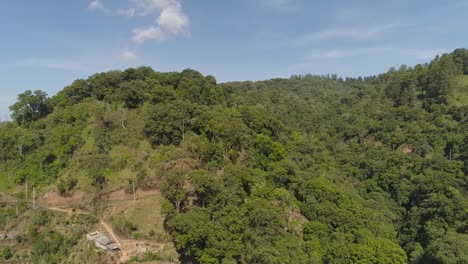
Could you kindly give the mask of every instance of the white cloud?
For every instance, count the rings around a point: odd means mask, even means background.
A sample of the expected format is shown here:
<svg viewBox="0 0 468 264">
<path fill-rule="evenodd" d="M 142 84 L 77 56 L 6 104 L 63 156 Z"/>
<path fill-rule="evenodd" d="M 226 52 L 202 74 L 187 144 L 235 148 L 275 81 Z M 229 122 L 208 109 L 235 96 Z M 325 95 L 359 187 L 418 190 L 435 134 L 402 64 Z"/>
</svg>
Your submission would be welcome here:
<svg viewBox="0 0 468 264">
<path fill-rule="evenodd" d="M 146 28 L 138 28 L 133 30 L 133 35 L 132 40 L 137 43 L 142 43 L 147 40 L 153 40 L 151 39 L 160 40 L 165 40 L 166 38 L 166 33 L 158 27 L 152 26 L 150 26 Z"/>
<path fill-rule="evenodd" d="M 103 12 L 108 15 L 120 15 L 127 16 L 131 17 L 135 15 L 136 11 L 136 9 L 135 8 L 121 9 L 112 9 L 106 8 L 102 0 L 94 0 L 89 3 L 88 8 L 90 10 L 95 11 L 99 10 Z"/>
<path fill-rule="evenodd" d="M 304 45 L 314 41 L 320 40 L 339 39 L 365 40 L 371 39 L 380 35 L 387 31 L 394 29 L 401 26 L 401 23 L 395 22 L 397 23 L 391 23 L 361 27 L 339 27 L 331 28 L 318 32 L 310 34 L 305 35 L 299 38 L 296 42 L 300 45 Z"/>
<path fill-rule="evenodd" d="M 124 9 L 112 9 L 106 8 L 102 0 L 93 0 L 88 7 L 91 10 L 100 10 L 109 15 L 121 15 L 130 17 L 155 15 L 154 23 L 143 27 L 136 28 L 132 30 L 132 40 L 136 43 L 140 44 L 148 40 L 159 40 L 161 41 L 176 36 L 187 35 L 189 32 L 190 21 L 188 16 L 183 12 L 180 0 L 128 0 L 131 6 L 131 7 Z"/>
<path fill-rule="evenodd" d="M 175 35 L 179 34 L 183 34 L 186 30 L 189 24 L 189 20 L 187 16 L 182 12 L 180 8 L 170 7 L 163 10 L 160 15 L 156 20 L 157 24 L 163 29 L 167 32 Z"/>
<path fill-rule="evenodd" d="M 129 62 L 135 61 L 137 59 L 137 55 L 132 51 L 125 51 L 121 53 L 120 56 L 122 60 Z"/>
<path fill-rule="evenodd" d="M 145 16 L 154 14 L 156 12 L 170 8 L 182 9 L 181 8 L 181 3 L 177 0 L 129 0 L 135 7 L 138 11 L 139 16 Z"/>
<path fill-rule="evenodd" d="M 104 8 L 104 6 L 102 2 L 98 0 L 93 0 L 95 1 L 91 1 L 88 6 L 88 9 L 93 10 L 97 10 L 99 9 L 103 10 Z"/>
<path fill-rule="evenodd" d="M 326 50 L 320 49 L 313 49 L 308 51 L 305 55 L 306 59 L 342 59 L 348 57 L 358 56 L 363 55 L 375 54 L 391 50 L 389 48 L 381 47 L 370 47 L 368 48 L 343 49 Z"/>
</svg>

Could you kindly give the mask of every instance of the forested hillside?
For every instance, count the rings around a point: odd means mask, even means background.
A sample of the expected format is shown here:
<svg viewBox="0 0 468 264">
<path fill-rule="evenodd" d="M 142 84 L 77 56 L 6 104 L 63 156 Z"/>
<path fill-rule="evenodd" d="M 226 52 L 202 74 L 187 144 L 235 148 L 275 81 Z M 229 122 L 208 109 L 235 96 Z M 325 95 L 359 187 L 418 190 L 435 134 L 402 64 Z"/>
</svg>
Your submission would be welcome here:
<svg viewBox="0 0 468 264">
<path fill-rule="evenodd" d="M 97 197 L 108 188 L 117 186 L 131 191 L 133 182 L 141 189 L 160 189 L 166 199 L 161 209 L 165 217 L 165 228 L 171 235 L 182 263 L 454 263 L 468 263 L 468 49 L 459 49 L 443 55 L 424 65 L 402 66 L 377 76 L 344 79 L 335 75 L 325 76 L 309 75 L 255 82 L 235 82 L 218 84 L 215 78 L 190 69 L 177 73 L 161 73 L 146 67 L 94 74 L 85 80 L 77 80 L 50 98 L 42 91 L 25 91 L 11 108 L 14 121 L 0 124 L 0 190 L 20 196 L 26 183 L 39 189 L 52 186 L 64 196 L 79 188 Z M 4 203 L 0 210 L 0 229 L 14 224 L 12 207 Z M 36 256 L 55 263 L 54 254 L 65 254 L 59 250 L 46 250 Z M 14 246 L 3 250 L 15 254 Z"/>
</svg>

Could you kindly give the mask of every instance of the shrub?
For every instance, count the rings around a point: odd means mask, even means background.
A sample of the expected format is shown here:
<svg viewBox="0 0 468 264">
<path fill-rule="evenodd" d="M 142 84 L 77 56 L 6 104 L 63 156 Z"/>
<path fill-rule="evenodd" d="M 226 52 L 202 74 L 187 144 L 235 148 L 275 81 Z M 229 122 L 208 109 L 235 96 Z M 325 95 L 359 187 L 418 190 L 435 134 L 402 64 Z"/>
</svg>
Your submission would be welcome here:
<svg viewBox="0 0 468 264">
<path fill-rule="evenodd" d="M 3 259 L 7 260 L 12 258 L 13 256 L 13 255 L 10 249 L 6 247 L 5 247 L 0 251 L 0 255 Z"/>
<path fill-rule="evenodd" d="M 112 225 L 115 231 L 121 235 L 126 236 L 128 236 L 133 232 L 138 230 L 138 226 L 135 224 L 129 221 L 123 217 L 121 216 L 119 216 L 112 219 Z"/>
</svg>

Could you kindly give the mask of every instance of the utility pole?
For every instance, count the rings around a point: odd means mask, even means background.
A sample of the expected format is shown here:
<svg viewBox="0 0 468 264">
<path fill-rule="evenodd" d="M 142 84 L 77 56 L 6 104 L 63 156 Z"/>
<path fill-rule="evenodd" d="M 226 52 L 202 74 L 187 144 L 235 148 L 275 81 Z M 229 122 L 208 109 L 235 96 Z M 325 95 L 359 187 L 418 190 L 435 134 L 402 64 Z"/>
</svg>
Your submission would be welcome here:
<svg viewBox="0 0 468 264">
<path fill-rule="evenodd" d="M 135 185 L 135 181 L 136 180 L 132 179 L 133 191 L 134 200 L 137 200 L 136 192 Z"/>
<path fill-rule="evenodd" d="M 185 121 L 183 118 L 183 123 L 182 136 L 183 142 L 185 139 Z"/>
<path fill-rule="evenodd" d="M 33 187 L 33 196 L 32 209 L 34 210 L 36 208 L 35 197 L 35 187 Z"/>
<path fill-rule="evenodd" d="M 26 202 L 28 199 L 28 181 L 26 178 L 25 186 L 25 190 Z"/>
</svg>

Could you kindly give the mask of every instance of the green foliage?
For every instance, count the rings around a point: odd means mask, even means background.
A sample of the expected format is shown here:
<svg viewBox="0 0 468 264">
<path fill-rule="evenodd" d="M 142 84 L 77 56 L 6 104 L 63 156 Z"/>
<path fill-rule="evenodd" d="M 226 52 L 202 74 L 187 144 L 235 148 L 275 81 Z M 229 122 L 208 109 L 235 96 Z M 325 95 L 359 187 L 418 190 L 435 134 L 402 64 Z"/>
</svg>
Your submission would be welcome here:
<svg viewBox="0 0 468 264">
<path fill-rule="evenodd" d="M 179 211 L 182 203 L 185 199 L 187 194 L 184 188 L 186 176 L 183 172 L 177 171 L 168 175 L 167 175 L 161 187 L 161 190 L 167 199 L 176 207 L 177 211 Z"/>
<path fill-rule="evenodd" d="M 426 259 L 425 261 L 431 263 L 445 263 L 449 264 L 464 263 L 468 262 L 468 254 L 466 250 L 468 246 L 468 234 L 459 234 L 454 232 L 450 232 L 445 236 L 440 238 L 432 241 L 427 248 Z"/>
<path fill-rule="evenodd" d="M 86 80 L 75 80 L 71 85 L 66 87 L 55 96 L 52 99 L 53 104 L 57 106 L 68 106 L 76 104 L 81 102 L 92 95 L 92 88 Z"/>
<path fill-rule="evenodd" d="M 453 77 L 458 74 L 460 74 L 460 71 L 453 58 L 451 55 L 443 55 L 443 56 L 434 60 L 430 65 L 428 69 L 428 78 L 427 95 L 430 99 L 435 101 L 437 103 L 447 103 L 449 97 L 453 91 Z"/>
<path fill-rule="evenodd" d="M 260 134 L 256 136 L 254 143 L 252 157 L 254 164 L 260 168 L 266 170 L 270 169 L 270 163 L 282 160 L 285 156 L 285 150 L 283 146 L 278 142 L 274 142 L 270 137 Z"/>
<path fill-rule="evenodd" d="M 6 247 L 3 247 L 0 252 L 0 257 L 4 259 L 4 260 L 8 260 L 12 258 L 13 257 L 13 253 L 11 252 L 10 248 Z"/>
<path fill-rule="evenodd" d="M 468 54 L 464 48 L 436 58 L 430 63 L 413 67 L 403 66 L 377 76 L 344 79 L 334 75 L 324 76 L 304 75 L 258 82 L 239 82 L 216 84 L 216 78 L 188 69 L 180 73 L 161 73 L 145 67 L 96 74 L 85 80 L 78 80 L 49 100 L 44 93 L 25 92 L 13 107 L 15 123 L 0 123 L 0 185 L 28 182 L 32 186 L 55 184 L 62 195 L 72 192 L 75 185 L 96 186 L 96 192 L 106 191 L 109 186 L 128 188 L 135 182 L 139 188 L 160 187 L 165 199 L 162 210 L 165 215 L 165 226 L 172 236 L 183 263 L 465 263 L 466 242 L 468 149 L 468 109 L 465 101 Z M 66 252 L 58 244 L 73 246 L 77 241 L 57 231 L 41 232 L 50 216 L 38 214 L 26 240 L 32 243 L 33 255 L 54 264 Z M 112 221 L 122 235 L 140 237 L 136 226 L 121 217 Z M 15 215 L 11 208 L 0 208 L 0 224 L 4 228 Z M 137 262 L 160 257 L 142 255 L 131 260 Z"/>
<path fill-rule="evenodd" d="M 73 189 L 77 184 L 77 180 L 73 178 L 68 178 L 64 179 L 62 178 L 58 181 L 57 186 L 57 188 L 60 195 L 62 196 L 66 196 L 70 193 L 69 192 L 73 190 Z"/>
<path fill-rule="evenodd" d="M 111 223 L 114 230 L 120 235 L 128 237 L 134 232 L 138 230 L 138 226 L 121 216 L 119 216 L 113 218 Z"/>
<path fill-rule="evenodd" d="M 45 116 L 51 112 L 51 107 L 48 100 L 47 95 L 44 91 L 37 90 L 33 92 L 30 90 L 28 90 L 23 93 L 18 95 L 18 102 L 9 107 L 12 112 L 12 118 L 19 124 L 24 126 L 28 126 L 31 122 L 39 119 Z"/>
<path fill-rule="evenodd" d="M 183 139 L 185 131 L 189 131 L 192 118 L 194 117 L 195 106 L 187 101 L 175 101 L 168 104 L 157 104 L 151 111 L 152 115 L 151 120 L 145 127 L 145 134 L 154 145 L 168 145 L 170 144 L 179 145 Z"/>
<path fill-rule="evenodd" d="M 142 263 L 154 261 L 164 261 L 164 257 L 163 259 L 159 254 L 151 252 L 147 252 L 136 256 L 132 256 L 128 262 L 125 262 L 129 264 L 134 263 Z"/>
</svg>

